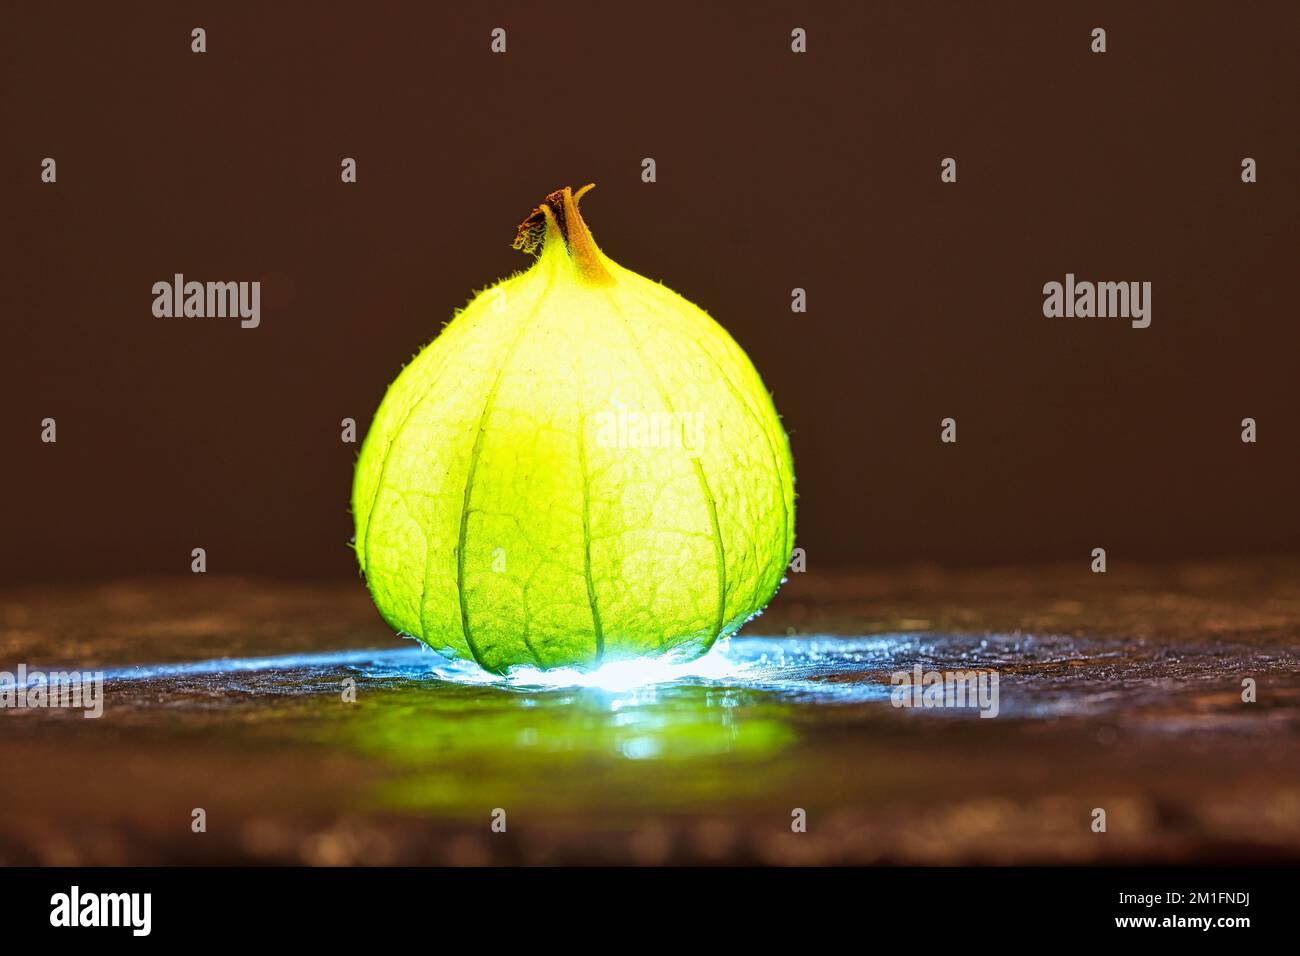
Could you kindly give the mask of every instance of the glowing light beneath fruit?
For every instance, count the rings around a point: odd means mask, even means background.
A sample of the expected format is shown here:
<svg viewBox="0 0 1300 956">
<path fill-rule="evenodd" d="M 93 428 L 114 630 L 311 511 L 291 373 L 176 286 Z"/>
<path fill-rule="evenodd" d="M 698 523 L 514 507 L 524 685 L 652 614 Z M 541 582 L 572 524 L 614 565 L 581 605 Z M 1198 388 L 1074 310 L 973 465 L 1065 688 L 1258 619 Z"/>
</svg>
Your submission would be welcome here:
<svg viewBox="0 0 1300 956">
<path fill-rule="evenodd" d="M 730 659 L 725 652 L 709 653 L 693 661 L 676 663 L 659 658 L 646 657 L 606 663 L 592 671 L 564 668 L 545 671 L 525 666 L 513 668 L 504 680 L 508 684 L 541 688 L 591 688 L 614 692 L 696 678 L 719 681 L 737 678 L 752 665 Z"/>
<path fill-rule="evenodd" d="M 231 658 L 106 670 L 105 681 L 119 682 L 249 675 L 267 692 L 290 679 L 298 686 L 347 670 L 369 680 L 400 680 L 491 687 L 520 692 L 581 691 L 612 695 L 685 686 L 774 691 L 804 698 L 845 701 L 888 698 L 889 684 L 863 678 L 905 660 L 909 665 L 920 647 L 917 635 L 884 635 L 867 638 L 739 638 L 719 643 L 709 654 L 691 661 L 644 658 L 609 662 L 594 670 L 563 668 L 546 671 L 527 666 L 514 667 L 504 676 L 489 674 L 471 661 L 447 660 L 421 646 L 248 658 Z M 611 700 L 608 707 L 617 711 L 621 701 Z"/>
</svg>

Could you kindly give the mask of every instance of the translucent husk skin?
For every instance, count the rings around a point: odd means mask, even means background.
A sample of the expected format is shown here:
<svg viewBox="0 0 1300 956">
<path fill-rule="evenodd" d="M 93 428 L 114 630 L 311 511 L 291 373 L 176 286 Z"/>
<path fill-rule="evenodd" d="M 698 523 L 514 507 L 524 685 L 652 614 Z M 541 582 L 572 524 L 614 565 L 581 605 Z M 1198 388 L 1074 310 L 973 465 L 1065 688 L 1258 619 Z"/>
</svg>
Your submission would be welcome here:
<svg viewBox="0 0 1300 956">
<path fill-rule="evenodd" d="M 793 468 L 789 445 L 770 397 L 745 353 L 711 317 L 676 293 L 616 264 L 599 250 L 579 213 L 576 196 L 567 187 L 554 193 L 522 224 L 516 246 L 541 249 L 534 266 L 480 293 L 397 377 L 376 414 L 357 461 L 352 497 L 358 560 L 378 609 L 390 625 L 451 657 L 469 657 L 498 674 L 515 665 L 595 667 L 605 660 L 660 654 L 692 658 L 733 632 L 768 603 L 781 582 L 794 544 Z"/>
</svg>

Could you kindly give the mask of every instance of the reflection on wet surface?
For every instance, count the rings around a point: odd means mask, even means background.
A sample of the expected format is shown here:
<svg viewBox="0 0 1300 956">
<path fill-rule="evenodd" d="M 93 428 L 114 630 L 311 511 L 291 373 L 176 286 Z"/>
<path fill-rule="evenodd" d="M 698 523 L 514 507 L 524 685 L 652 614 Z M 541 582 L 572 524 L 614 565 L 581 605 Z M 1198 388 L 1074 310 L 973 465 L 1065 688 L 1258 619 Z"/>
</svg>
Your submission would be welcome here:
<svg viewBox="0 0 1300 956">
<path fill-rule="evenodd" d="M 1253 580 L 1234 565 L 1219 593 L 1205 571 L 1155 578 L 1147 588 L 1075 598 L 1049 576 L 1017 578 L 1019 612 L 975 576 L 926 580 L 853 578 L 798 581 L 760 622 L 766 628 L 820 626 L 826 633 L 737 638 L 693 663 L 621 662 L 592 673 L 516 671 L 505 680 L 389 637 L 361 596 L 348 589 L 251 584 L 136 585 L 0 601 L 6 661 L 105 670 L 105 716 L 89 721 L 63 710 L 0 713 L 0 756 L 13 771 L 0 778 L 0 862 L 978 862 L 1293 858 L 1300 855 L 1300 696 L 1297 586 L 1274 569 Z M 891 705 L 894 673 L 916 669 L 945 675 L 983 671 L 998 674 L 997 719 L 982 719 L 977 708 L 899 708 Z M 194 807 L 204 807 L 211 824 L 201 836 L 188 828 Z M 509 815 L 507 834 L 489 831 L 490 814 L 499 807 Z M 1107 808 L 1109 832 L 1090 831 L 1091 810 Z M 790 831 L 793 810 L 806 811 L 808 833 Z M 1246 677 L 1259 688 L 1254 704 L 1241 699 Z M 1044 630 L 1016 628 L 1015 620 L 1036 620 Z M 1090 614 L 1094 627 L 1065 626 Z"/>
</svg>

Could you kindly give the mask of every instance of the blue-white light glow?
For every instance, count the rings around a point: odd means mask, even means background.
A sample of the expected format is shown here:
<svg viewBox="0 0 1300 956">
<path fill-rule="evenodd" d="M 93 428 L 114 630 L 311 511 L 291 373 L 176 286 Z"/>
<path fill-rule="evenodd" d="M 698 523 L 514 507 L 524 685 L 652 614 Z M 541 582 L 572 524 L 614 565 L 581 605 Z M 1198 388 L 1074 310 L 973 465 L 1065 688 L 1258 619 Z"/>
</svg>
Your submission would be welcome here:
<svg viewBox="0 0 1300 956">
<path fill-rule="evenodd" d="M 184 663 L 137 666 L 105 670 L 106 682 L 124 682 L 231 675 L 293 676 L 298 681 L 337 672 L 341 668 L 372 680 L 401 679 L 535 691 L 587 690 L 617 694 L 642 689 L 687 685 L 776 690 L 822 698 L 847 699 L 879 699 L 889 690 L 876 682 L 828 681 L 828 677 L 842 677 L 883 667 L 917 645 L 913 635 L 883 635 L 867 638 L 739 638 L 719 643 L 706 655 L 691 661 L 644 658 L 608 662 L 591 672 L 571 667 L 549 670 L 520 666 L 503 676 L 488 673 L 471 661 L 450 661 L 421 646 L 246 658 L 226 658 Z"/>
</svg>

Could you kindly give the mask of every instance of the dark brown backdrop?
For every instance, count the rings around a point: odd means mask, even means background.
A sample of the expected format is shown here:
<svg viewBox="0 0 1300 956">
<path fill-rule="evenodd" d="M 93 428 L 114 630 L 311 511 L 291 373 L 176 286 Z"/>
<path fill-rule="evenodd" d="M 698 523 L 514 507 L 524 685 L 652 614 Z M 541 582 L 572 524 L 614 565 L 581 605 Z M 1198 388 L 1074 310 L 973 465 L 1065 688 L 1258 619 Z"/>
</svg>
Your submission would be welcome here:
<svg viewBox="0 0 1300 956">
<path fill-rule="evenodd" d="M 476 289 L 528 262 L 509 247 L 515 224 L 552 188 L 598 182 L 584 209 L 606 252 L 705 306 L 746 348 L 774 393 L 793 440 L 800 497 L 798 539 L 812 562 L 1085 560 L 1090 547 L 1107 546 L 1112 561 L 1299 547 L 1297 385 L 1298 6 L 1293 3 L 815 3 L 707 5 L 659 1 L 635 5 L 222 4 L 6 5 L 0 35 L 3 348 L 0 381 L 5 579 L 187 570 L 190 547 L 207 547 L 211 570 L 302 575 L 352 573 L 348 495 L 355 449 L 338 441 L 342 416 L 366 423 L 398 369 Z M 194 279 L 263 279 L 263 327 L 243 332 L 233 320 L 154 319 L 150 285 L 178 271 Z M 1043 318 L 1041 285 L 1070 271 L 1085 279 L 1153 281 L 1153 325 Z M 959 445 L 940 445 L 938 421 L 959 419 Z M 341 157 L 358 158 L 359 184 L 339 183 Z M 1240 443 L 1239 420 L 1258 418 L 1260 443 Z M 39 443 L 42 417 L 58 418 L 58 445 Z M 38 182 L 42 157 L 58 159 L 58 185 Z M 492 27 L 508 29 L 508 54 L 488 52 Z M 1109 53 L 1089 52 L 1091 27 L 1108 29 Z M 1241 157 L 1259 160 L 1259 183 L 1240 183 Z M 958 159 L 958 184 L 939 183 L 940 159 Z M 789 312 L 791 287 L 808 289 L 808 314 Z M 191 27 L 207 28 L 209 53 L 189 52 Z M 792 27 L 808 29 L 809 53 L 789 52 Z M 659 182 L 640 183 L 640 160 L 655 157 Z"/>
</svg>

